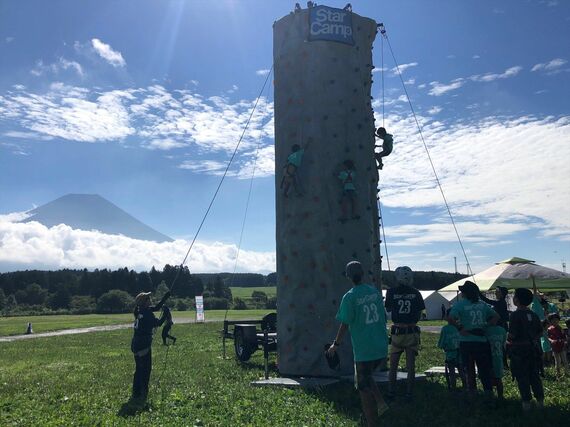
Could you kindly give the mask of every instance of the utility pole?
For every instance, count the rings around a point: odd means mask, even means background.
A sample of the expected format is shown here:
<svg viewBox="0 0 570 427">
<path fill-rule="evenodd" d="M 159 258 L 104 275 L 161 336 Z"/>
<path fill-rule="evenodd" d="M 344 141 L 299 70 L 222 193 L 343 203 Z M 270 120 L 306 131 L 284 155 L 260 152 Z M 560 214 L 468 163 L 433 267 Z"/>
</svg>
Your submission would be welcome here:
<svg viewBox="0 0 570 427">
<path fill-rule="evenodd" d="M 454 256 L 454 268 L 456 276 L 458 274 L 457 265 L 457 258 L 458 257 Z"/>
<path fill-rule="evenodd" d="M 566 272 L 566 263 L 564 259 L 561 260 L 562 265 L 562 269 L 565 274 Z"/>
</svg>

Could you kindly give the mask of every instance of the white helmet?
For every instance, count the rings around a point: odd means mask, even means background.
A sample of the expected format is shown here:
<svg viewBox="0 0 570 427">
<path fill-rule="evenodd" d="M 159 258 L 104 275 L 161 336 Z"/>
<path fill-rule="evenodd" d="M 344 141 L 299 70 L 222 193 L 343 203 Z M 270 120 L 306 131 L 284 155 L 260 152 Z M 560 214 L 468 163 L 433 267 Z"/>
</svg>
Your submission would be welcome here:
<svg viewBox="0 0 570 427">
<path fill-rule="evenodd" d="M 402 266 L 395 269 L 395 277 L 398 284 L 404 285 L 411 286 L 413 282 L 413 273 L 409 266 Z"/>
</svg>

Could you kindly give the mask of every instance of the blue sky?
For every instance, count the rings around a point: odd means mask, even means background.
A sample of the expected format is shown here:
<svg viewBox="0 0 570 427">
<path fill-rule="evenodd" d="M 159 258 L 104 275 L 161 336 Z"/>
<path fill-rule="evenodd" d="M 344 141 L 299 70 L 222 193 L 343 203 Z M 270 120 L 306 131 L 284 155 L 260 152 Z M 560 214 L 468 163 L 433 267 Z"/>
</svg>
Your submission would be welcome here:
<svg viewBox="0 0 570 427">
<path fill-rule="evenodd" d="M 272 60 L 272 23 L 294 9 L 293 1 L 50 1 L 0 2 L 0 161 L 3 171 L 0 188 L 0 269 L 34 267 L 112 267 L 124 265 L 138 269 L 181 261 L 258 94 Z M 570 89 L 570 4 L 565 1 L 437 1 L 408 0 L 399 2 L 353 1 L 354 12 L 385 24 L 401 70 L 474 270 L 511 256 L 524 256 L 559 269 L 562 259 L 570 260 L 570 105 L 567 100 Z M 465 271 L 465 262 L 446 213 L 391 58 L 385 50 L 386 126 L 395 136 L 395 148 L 381 176 L 386 231 L 391 268 L 404 263 L 418 269 L 453 270 L 453 256 L 457 256 L 459 271 Z M 239 266 L 242 271 L 271 271 L 274 267 L 273 93 L 265 92 L 235 164 L 206 223 L 189 266 L 196 271 L 232 271 L 256 146 L 260 143 L 260 155 Z M 98 193 L 146 223 L 178 240 L 171 244 L 155 245 L 66 229 L 14 223 L 15 215 L 69 193 Z M 377 38 L 374 51 L 375 72 L 373 89 L 377 120 L 381 120 L 380 66 L 381 42 Z M 328 6 L 344 7 L 345 2 L 329 1 Z"/>
</svg>

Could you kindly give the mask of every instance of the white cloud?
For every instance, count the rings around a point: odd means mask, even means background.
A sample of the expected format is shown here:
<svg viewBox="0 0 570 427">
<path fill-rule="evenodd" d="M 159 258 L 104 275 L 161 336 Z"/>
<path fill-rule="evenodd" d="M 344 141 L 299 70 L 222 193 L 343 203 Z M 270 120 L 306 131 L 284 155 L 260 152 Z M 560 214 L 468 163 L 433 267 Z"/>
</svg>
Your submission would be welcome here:
<svg viewBox="0 0 570 427">
<path fill-rule="evenodd" d="M 35 139 L 61 138 L 73 141 L 92 142 L 121 141 L 130 136 L 138 136 L 146 148 L 165 150 L 182 146 L 182 140 L 188 146 L 197 146 L 200 150 L 210 152 L 233 151 L 250 116 L 255 100 L 242 100 L 232 103 L 226 97 L 215 96 L 205 99 L 194 91 L 188 90 L 167 91 L 164 87 L 157 85 L 142 88 L 97 92 L 84 88 L 54 83 L 46 94 L 40 94 L 19 90 L 0 96 L 0 115 L 12 122 L 13 132 L 32 131 L 39 136 Z M 273 138 L 272 116 L 274 106 L 263 96 L 259 101 L 242 141 L 242 150 L 248 150 L 257 145 L 258 139 Z"/>
<path fill-rule="evenodd" d="M 184 257 L 189 246 L 189 241 L 178 239 L 173 242 L 160 243 L 138 240 L 116 235 L 109 235 L 94 231 L 75 230 L 63 224 L 49 228 L 36 222 L 22 223 L 10 222 L 20 218 L 14 217 L 0 216 L 0 271 L 8 271 L 29 268 L 59 269 L 64 268 L 119 268 L 125 266 L 139 271 L 148 270 L 153 266 L 160 266 L 179 263 Z M 220 272 L 233 270 L 238 247 L 232 243 L 199 241 L 194 245 L 187 264 L 192 272 Z M 241 248 L 237 270 L 242 271 L 266 273 L 275 271 L 275 252 L 257 252 Z"/>
<path fill-rule="evenodd" d="M 15 39 L 14 37 L 10 36 L 6 37 L 5 36 L 5 40 L 4 38 L 6 44 L 8 44 L 14 41 Z"/>
<path fill-rule="evenodd" d="M 502 73 L 488 73 L 480 75 L 473 75 L 466 78 L 457 78 L 446 84 L 435 81 L 429 83 L 432 87 L 429 92 L 430 95 L 436 96 L 440 96 L 444 94 L 458 89 L 464 86 L 468 81 L 477 82 L 491 82 L 496 80 L 509 78 L 518 75 L 523 68 L 520 66 L 514 66 L 507 69 Z"/>
<path fill-rule="evenodd" d="M 497 232 L 498 237 L 519 231 L 523 228 L 533 229 L 542 236 L 564 240 L 570 239 L 570 188 L 567 184 L 570 178 L 570 172 L 565 163 L 570 156 L 570 117 L 552 118 L 521 117 L 517 118 L 491 117 L 475 123 L 450 125 L 419 116 L 424 135 L 451 208 L 461 228 L 465 222 L 467 237 L 483 242 Z M 382 200 L 384 206 L 410 209 L 443 208 L 443 202 L 413 120 L 407 116 L 390 115 L 386 118 L 387 126 L 395 136 L 394 152 L 384 161 Z M 431 238 L 429 234 L 419 239 L 408 240 L 413 243 L 426 242 Z M 527 144 L 531 140 L 549 141 L 547 144 Z M 433 240 L 438 241 L 438 234 L 433 234 Z M 480 224 L 480 230 L 470 224 Z"/>
<path fill-rule="evenodd" d="M 472 59 L 480 59 L 481 58 L 480 55 L 475 54 L 475 55 L 472 56 Z"/>
<path fill-rule="evenodd" d="M 448 84 L 443 84 L 436 81 L 430 82 L 431 88 L 428 93 L 434 96 L 440 96 L 448 92 L 461 88 L 465 83 L 464 79 L 460 78 L 455 80 Z"/>
<path fill-rule="evenodd" d="M 433 115 L 437 114 L 442 111 L 442 108 L 438 106 L 434 106 L 428 110 L 428 114 Z"/>
<path fill-rule="evenodd" d="M 533 72 L 540 71 L 555 72 L 559 71 L 560 68 L 565 65 L 568 61 L 562 58 L 556 58 L 546 63 L 539 63 L 534 65 L 531 70 Z"/>
<path fill-rule="evenodd" d="M 58 61 L 50 64 L 44 64 L 43 60 L 38 60 L 34 68 L 29 72 L 36 76 L 40 76 L 48 72 L 57 75 L 63 70 L 67 70 L 71 69 L 78 75 L 83 78 L 84 72 L 82 66 L 77 62 L 68 60 L 62 57 L 60 57 Z"/>
<path fill-rule="evenodd" d="M 472 81 L 481 82 L 489 82 L 494 81 L 498 79 L 503 79 L 513 77 L 517 75 L 523 68 L 520 66 L 515 66 L 507 69 L 502 73 L 499 74 L 495 73 L 488 73 L 481 75 L 474 75 L 469 77 Z"/>
<path fill-rule="evenodd" d="M 182 141 L 178 141 L 170 138 L 166 138 L 164 139 L 157 139 L 149 141 L 145 146 L 147 148 L 151 150 L 170 150 L 176 148 L 180 148 L 188 145 Z"/>
<path fill-rule="evenodd" d="M 401 64 L 397 67 L 393 67 L 391 70 L 394 76 L 398 74 L 398 68 L 401 74 L 402 74 L 407 70 L 410 68 L 415 67 L 419 64 L 416 62 L 410 62 L 412 63 Z"/>
<path fill-rule="evenodd" d="M 112 49 L 110 45 L 104 43 L 100 40 L 94 37 L 91 41 L 92 46 L 98 55 L 114 67 L 123 67 L 127 64 L 121 53 Z"/>
<path fill-rule="evenodd" d="M 227 166 L 227 163 L 218 161 L 210 160 L 206 160 L 187 160 L 182 162 L 178 167 L 182 169 L 186 169 L 199 174 L 205 173 L 206 174 L 219 176 L 223 175 L 224 172 Z M 229 171 L 228 173 L 230 176 L 236 173 Z"/>
<path fill-rule="evenodd" d="M 416 79 L 414 78 L 411 78 L 407 79 L 404 83 L 407 85 L 411 85 L 415 84 Z"/>
<path fill-rule="evenodd" d="M 256 70 L 256 74 L 260 76 L 267 76 L 265 75 L 269 74 L 270 70 L 268 69 L 258 69 L 260 70 Z"/>
</svg>

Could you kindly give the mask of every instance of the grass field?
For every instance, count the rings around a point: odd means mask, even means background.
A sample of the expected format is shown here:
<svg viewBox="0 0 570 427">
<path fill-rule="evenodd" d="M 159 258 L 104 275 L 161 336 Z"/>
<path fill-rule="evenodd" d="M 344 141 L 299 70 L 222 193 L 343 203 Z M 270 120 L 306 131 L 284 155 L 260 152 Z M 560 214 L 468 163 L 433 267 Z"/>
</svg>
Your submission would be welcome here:
<svg viewBox="0 0 570 427">
<path fill-rule="evenodd" d="M 247 298 L 251 298 L 252 292 L 255 291 L 260 291 L 265 293 L 268 297 L 272 297 L 276 296 L 276 289 L 275 285 L 270 287 L 231 287 L 232 296 L 242 298 L 242 299 Z"/>
<path fill-rule="evenodd" d="M 261 352 L 256 352 L 248 364 L 238 365 L 234 359 L 221 359 L 220 323 L 174 325 L 173 332 L 178 338 L 177 345 L 170 348 L 165 369 L 166 348 L 155 342 L 153 349 L 154 369 L 152 373 L 149 409 L 130 417 L 118 415 L 129 396 L 134 365 L 129 348 L 131 330 L 123 330 L 3 343 L 0 355 L 0 426 L 118 425 L 207 426 L 286 426 L 358 426 L 360 414 L 359 399 L 351 384 L 343 383 L 318 391 L 258 388 L 251 387 L 248 382 L 263 376 Z M 522 415 L 515 386 L 510 378 L 505 378 L 506 401 L 501 408 L 490 409 L 479 402 L 467 403 L 460 396 L 449 394 L 440 379 L 417 384 L 416 398 L 412 404 L 397 400 L 383 419 L 383 426 L 537 426 L 544 425 L 560 427 L 567 424 L 570 413 L 570 381 L 555 383 L 550 368 L 545 385 L 547 394 L 545 410 Z M 418 371 L 443 363 L 442 353 L 435 348 L 437 334 L 423 335 L 422 350 L 418 359 Z M 273 362 L 271 376 L 278 376 Z"/>
<path fill-rule="evenodd" d="M 26 331 L 27 323 L 32 322 L 34 333 L 48 332 L 65 329 L 112 325 L 130 323 L 134 319 L 131 313 L 125 314 L 114 314 L 104 315 L 100 314 L 80 315 L 32 316 L 4 317 L 0 317 L 0 336 L 18 335 L 22 334 Z M 231 320 L 254 319 L 260 318 L 273 310 L 229 310 L 226 317 Z M 217 321 L 224 320 L 225 310 L 206 310 L 205 315 L 207 321 Z M 185 319 L 195 319 L 195 311 L 173 311 L 174 321 Z"/>
</svg>

